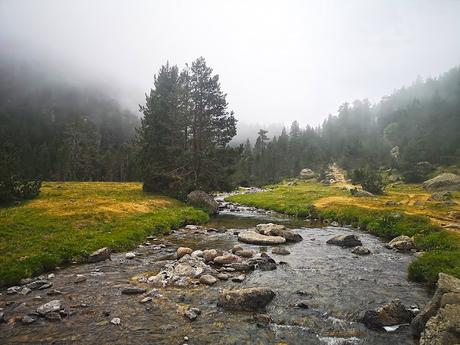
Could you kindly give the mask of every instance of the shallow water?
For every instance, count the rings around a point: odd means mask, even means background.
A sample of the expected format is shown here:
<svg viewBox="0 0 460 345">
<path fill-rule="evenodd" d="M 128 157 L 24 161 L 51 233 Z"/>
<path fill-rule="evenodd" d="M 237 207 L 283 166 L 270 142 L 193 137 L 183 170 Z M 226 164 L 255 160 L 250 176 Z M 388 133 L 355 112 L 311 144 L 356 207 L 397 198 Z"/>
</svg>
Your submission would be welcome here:
<svg viewBox="0 0 460 345">
<path fill-rule="evenodd" d="M 1 290 L 0 305 L 11 322 L 0 324 L 0 344 L 184 344 L 276 344 L 280 343 L 309 345 L 318 344 L 344 345 L 353 344 L 415 344 L 406 325 L 391 333 L 375 333 L 355 321 L 361 311 L 378 307 L 398 297 L 406 305 L 424 305 L 429 299 L 428 293 L 421 285 L 406 281 L 407 266 L 414 257 L 385 249 L 379 239 L 367 234 L 346 228 L 333 227 L 313 228 L 301 227 L 298 220 L 260 211 L 244 209 L 232 212 L 226 211 L 205 226 L 218 229 L 227 228 L 223 233 L 210 232 L 176 231 L 171 235 L 151 241 L 152 245 L 144 246 L 135 250 L 138 255 L 134 260 L 126 260 L 123 254 L 112 255 L 112 261 L 70 267 L 56 272 L 53 288 L 63 291 L 64 295 L 49 297 L 44 290 L 36 290 L 27 296 L 7 295 Z M 241 283 L 220 281 L 212 287 L 178 288 L 158 289 L 162 297 L 155 297 L 153 303 L 139 304 L 143 296 L 126 296 L 119 292 L 135 276 L 147 271 L 154 272 L 161 268 L 157 261 L 173 258 L 176 247 L 186 245 L 194 249 L 220 248 L 230 250 L 237 241 L 235 231 L 266 221 L 282 222 L 294 227 L 304 238 L 302 242 L 286 245 L 291 254 L 284 256 L 271 254 L 271 248 L 241 244 L 259 251 L 267 251 L 277 262 L 284 261 L 273 271 L 254 271 Z M 225 311 L 215 306 L 220 289 L 251 287 L 267 286 L 276 292 L 276 296 L 265 312 L 273 321 L 267 325 L 257 322 L 259 313 Z M 20 316 L 53 299 L 60 299 L 75 313 L 59 322 L 52 322 L 41 319 L 30 325 L 12 322 L 14 316 Z M 372 252 L 369 256 L 353 255 L 350 250 L 324 243 L 331 237 L 346 233 L 355 233 Z M 192 323 L 182 314 L 188 305 L 202 309 L 202 314 Z M 73 283 L 76 274 L 85 274 L 89 280 L 78 284 Z M 307 301 L 308 310 L 293 307 L 300 301 Z M 121 318 L 121 325 L 109 324 L 113 317 Z M 158 243 L 165 243 L 167 248 L 157 248 Z M 5 306 L 6 301 L 15 301 L 12 305 Z M 190 340 L 184 341 L 186 335 Z"/>
</svg>

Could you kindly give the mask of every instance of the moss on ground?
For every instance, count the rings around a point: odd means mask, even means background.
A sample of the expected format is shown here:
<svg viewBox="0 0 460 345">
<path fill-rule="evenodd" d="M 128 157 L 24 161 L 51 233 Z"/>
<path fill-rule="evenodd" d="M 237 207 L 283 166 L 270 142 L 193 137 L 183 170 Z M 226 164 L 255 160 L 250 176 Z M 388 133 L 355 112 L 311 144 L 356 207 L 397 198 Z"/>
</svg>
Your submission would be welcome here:
<svg viewBox="0 0 460 345">
<path fill-rule="evenodd" d="M 186 223 L 201 223 L 207 221 L 208 217 L 204 212 L 187 206 L 179 201 L 162 196 L 144 194 L 141 183 L 75 182 L 48 182 L 43 184 L 39 198 L 12 206 L 0 208 L 0 285 L 14 284 L 22 278 L 36 275 L 51 270 L 57 266 L 75 260 L 83 263 L 92 251 L 106 246 L 115 251 L 128 250 L 144 240 L 146 236 L 165 233 Z"/>
<path fill-rule="evenodd" d="M 458 213 L 460 209 L 460 192 L 453 193 L 455 203 L 451 205 L 442 202 L 430 201 L 430 193 L 426 191 L 419 185 L 408 185 L 402 184 L 388 187 L 385 195 L 380 196 L 359 198 L 351 196 L 347 190 L 350 186 L 343 184 L 328 186 L 310 182 L 298 182 L 293 185 L 282 183 L 268 187 L 267 191 L 259 193 L 234 195 L 226 199 L 230 201 L 280 212 L 302 217 L 313 214 L 317 217 L 339 221 L 343 224 L 349 224 L 388 240 L 400 235 L 414 236 L 416 245 L 421 250 L 426 252 L 423 256 L 414 260 L 409 267 L 409 278 L 416 281 L 425 282 L 431 286 L 435 284 L 439 272 L 450 273 L 460 278 L 460 236 L 458 232 L 445 230 L 439 225 L 448 222 L 455 222 L 449 217 L 450 212 Z"/>
</svg>

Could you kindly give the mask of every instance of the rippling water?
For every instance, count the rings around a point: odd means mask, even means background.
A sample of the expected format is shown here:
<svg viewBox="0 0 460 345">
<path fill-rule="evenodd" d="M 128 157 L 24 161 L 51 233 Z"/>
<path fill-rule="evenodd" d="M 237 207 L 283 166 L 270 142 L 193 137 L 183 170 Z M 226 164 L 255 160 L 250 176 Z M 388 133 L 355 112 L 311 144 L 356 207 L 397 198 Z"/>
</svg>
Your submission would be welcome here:
<svg viewBox="0 0 460 345">
<path fill-rule="evenodd" d="M 172 235 L 157 239 L 153 244 L 166 243 L 167 248 L 157 249 L 153 245 L 136 249 L 137 257 L 133 260 L 126 260 L 123 254 L 113 255 L 112 261 L 71 267 L 56 272 L 53 288 L 61 290 L 64 295 L 51 297 L 46 295 L 46 290 L 33 292 L 25 296 L 9 296 L 2 291 L 0 304 L 8 318 L 21 315 L 52 299 L 62 299 L 76 313 L 58 322 L 40 320 L 30 325 L 23 325 L 19 322 L 0 325 L 0 344 L 130 344 L 276 344 L 280 343 L 309 345 L 318 344 L 342 345 L 357 344 L 414 344 L 408 328 L 404 326 L 392 333 L 378 333 L 370 331 L 355 321 L 361 311 L 377 307 L 398 297 L 406 305 L 424 305 L 430 297 L 424 287 L 406 280 L 407 267 L 413 257 L 385 249 L 379 239 L 351 229 L 330 227 L 316 228 L 299 227 L 299 222 L 284 217 L 247 210 L 243 212 L 227 212 L 211 221 L 207 226 L 219 229 L 225 226 L 227 232 L 201 234 L 185 231 L 177 231 Z M 156 261 L 172 258 L 177 246 L 186 245 L 196 249 L 220 248 L 229 250 L 237 241 L 234 229 L 247 228 L 266 220 L 290 223 L 305 239 L 301 242 L 285 246 L 292 254 L 285 256 L 272 255 L 269 247 L 242 245 L 260 251 L 266 251 L 278 262 L 283 261 L 275 271 L 254 271 L 241 283 L 219 281 L 215 286 L 178 289 L 174 288 L 158 289 L 163 297 L 155 297 L 153 303 L 141 304 L 142 296 L 122 296 L 120 291 L 133 277 L 146 271 L 155 272 L 160 268 Z M 276 297 L 264 313 L 269 315 L 272 321 L 268 325 L 260 322 L 259 313 L 225 311 L 215 306 L 219 289 L 249 287 L 267 286 L 276 292 Z M 343 248 L 325 244 L 331 236 L 354 232 L 373 253 L 368 256 L 358 256 Z M 192 323 L 182 316 L 188 305 L 200 308 L 203 313 Z M 84 274 L 89 277 L 85 283 L 73 284 L 75 274 Z M 304 310 L 293 306 L 300 301 L 305 301 L 309 308 Z M 118 327 L 109 323 L 115 317 L 122 319 Z M 12 305 L 5 306 L 6 301 L 15 301 Z"/>
</svg>

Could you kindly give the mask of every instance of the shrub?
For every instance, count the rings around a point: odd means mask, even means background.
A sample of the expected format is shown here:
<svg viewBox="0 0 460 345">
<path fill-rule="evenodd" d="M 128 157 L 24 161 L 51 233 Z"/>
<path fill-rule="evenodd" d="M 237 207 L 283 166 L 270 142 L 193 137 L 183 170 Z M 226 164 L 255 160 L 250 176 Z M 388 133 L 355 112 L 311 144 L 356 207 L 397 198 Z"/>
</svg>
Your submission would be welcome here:
<svg viewBox="0 0 460 345">
<path fill-rule="evenodd" d="M 12 177 L 0 181 L 0 202 L 7 202 L 31 199 L 38 195 L 41 187 L 41 181 L 29 181 L 20 179 L 16 177 Z"/>
<path fill-rule="evenodd" d="M 354 169 L 351 174 L 352 183 L 357 184 L 361 184 L 362 188 L 367 191 L 374 194 L 383 194 L 385 186 L 381 175 L 377 171 L 367 167 L 366 168 Z"/>
</svg>

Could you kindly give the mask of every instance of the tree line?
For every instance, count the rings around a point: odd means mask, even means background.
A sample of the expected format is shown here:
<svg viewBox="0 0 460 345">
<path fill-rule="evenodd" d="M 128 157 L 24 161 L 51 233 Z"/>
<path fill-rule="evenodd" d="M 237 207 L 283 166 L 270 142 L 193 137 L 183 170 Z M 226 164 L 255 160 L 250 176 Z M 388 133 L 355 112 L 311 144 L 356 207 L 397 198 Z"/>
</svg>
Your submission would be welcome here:
<svg viewBox="0 0 460 345">
<path fill-rule="evenodd" d="M 49 80 L 44 73 L 0 60 L 0 181 L 9 180 L 13 175 L 25 180 L 144 181 L 144 190 L 182 197 L 192 189 L 215 190 L 226 190 L 238 185 L 259 185 L 298 175 L 301 169 L 308 167 L 320 173 L 332 160 L 348 170 L 364 167 L 390 167 L 397 170 L 411 182 L 422 178 L 416 170 L 417 162 L 428 162 L 434 165 L 451 165 L 460 163 L 460 70 L 457 66 L 437 78 L 417 79 L 411 86 L 400 89 L 373 105 L 367 99 L 341 104 L 336 115 L 329 115 L 319 127 L 302 127 L 295 121 L 279 135 L 273 137 L 264 129 L 259 130 L 256 142 L 235 146 L 228 145 L 236 133 L 236 120 L 233 112 L 229 111 L 225 93 L 221 89 L 218 77 L 206 63 L 205 58 L 199 58 L 182 69 L 168 63 L 161 67 L 154 79 L 153 87 L 140 107 L 141 119 L 131 112 L 124 110 L 110 94 L 99 90 L 68 85 L 59 80 Z"/>
<path fill-rule="evenodd" d="M 435 166 L 460 164 L 460 68 L 456 67 L 437 78 L 418 79 L 409 87 L 404 87 L 383 98 L 376 104 L 371 104 L 367 99 L 341 104 L 336 115 L 329 115 L 320 126 L 300 128 L 298 122 L 294 121 L 289 129 L 284 129 L 280 135 L 269 138 L 269 133 L 261 128 L 255 143 L 246 142 L 242 147 L 242 153 L 234 176 L 236 184 L 250 185 L 272 183 L 288 177 L 297 176 L 302 168 L 310 168 L 320 173 L 330 162 L 336 162 L 349 171 L 365 167 L 375 169 L 381 167 L 394 168 L 409 182 L 420 182 L 425 176 L 419 169 L 421 161 Z"/>
</svg>

